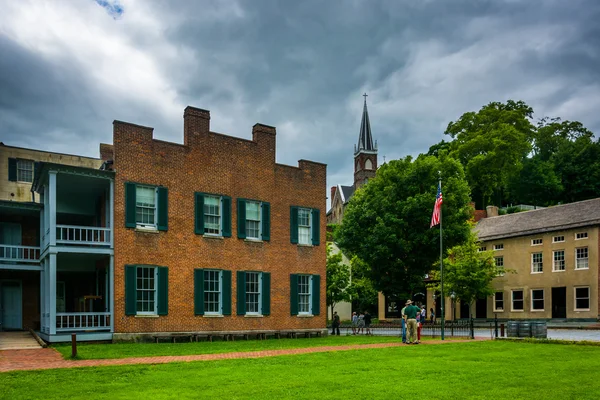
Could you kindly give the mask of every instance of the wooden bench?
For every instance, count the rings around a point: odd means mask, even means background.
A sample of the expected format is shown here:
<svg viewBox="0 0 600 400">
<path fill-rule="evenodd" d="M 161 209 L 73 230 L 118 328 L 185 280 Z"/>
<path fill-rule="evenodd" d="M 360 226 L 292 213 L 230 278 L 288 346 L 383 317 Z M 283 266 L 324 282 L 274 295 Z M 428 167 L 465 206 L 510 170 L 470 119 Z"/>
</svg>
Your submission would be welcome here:
<svg viewBox="0 0 600 400">
<path fill-rule="evenodd" d="M 194 334 L 166 334 L 164 335 L 156 335 L 152 336 L 156 343 L 159 343 L 160 338 L 161 339 L 168 339 L 172 340 L 172 343 L 176 343 L 176 339 L 179 338 L 188 338 L 189 342 L 192 342 L 194 338 Z"/>
</svg>

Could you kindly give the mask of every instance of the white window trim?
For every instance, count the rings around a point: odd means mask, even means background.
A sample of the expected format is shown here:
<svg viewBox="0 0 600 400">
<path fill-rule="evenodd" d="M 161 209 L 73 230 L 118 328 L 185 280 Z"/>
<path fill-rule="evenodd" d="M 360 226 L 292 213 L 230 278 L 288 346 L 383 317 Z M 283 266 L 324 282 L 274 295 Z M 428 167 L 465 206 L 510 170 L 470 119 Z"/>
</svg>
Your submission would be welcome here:
<svg viewBox="0 0 600 400">
<path fill-rule="evenodd" d="M 501 251 L 505 249 L 504 248 L 503 243 L 499 244 L 495 244 L 493 247 L 493 250 L 497 251 Z"/>
<path fill-rule="evenodd" d="M 531 240 L 531 246 L 542 246 L 543 244 L 543 238 L 536 238 Z M 539 243 L 535 243 L 533 242 L 537 240 L 538 240 L 542 241 Z"/>
<path fill-rule="evenodd" d="M 262 287 L 262 283 L 263 273 L 258 271 L 246 271 L 246 273 L 256 273 L 258 276 L 258 311 L 256 312 L 248 312 L 247 309 L 248 304 L 246 302 L 246 315 L 257 316 L 262 316 Z M 247 276 L 246 278 L 246 283 L 247 281 Z"/>
<path fill-rule="evenodd" d="M 575 258 L 575 270 L 589 270 L 589 249 L 586 245 L 585 247 L 579 247 L 575 248 L 574 254 Z M 583 248 L 587 249 L 587 255 L 588 253 L 587 260 L 587 267 L 582 268 L 578 268 L 578 265 L 577 260 L 578 262 L 577 251 L 579 249 L 583 249 Z"/>
<path fill-rule="evenodd" d="M 145 316 L 154 316 L 158 314 L 158 268 L 149 266 L 137 266 L 136 269 L 136 315 Z M 137 311 L 137 294 L 138 290 L 137 283 L 137 268 L 153 269 L 154 275 L 154 311 L 149 311 L 145 312 L 141 311 Z"/>
<path fill-rule="evenodd" d="M 589 238 L 588 232 L 576 232 L 575 235 L 575 240 L 585 240 Z M 576 236 L 580 234 L 585 234 L 585 237 L 578 238 L 578 237 Z"/>
<path fill-rule="evenodd" d="M 487 251 L 487 247 L 486 246 L 482 246 L 478 248 L 478 252 L 482 252 Z"/>
<path fill-rule="evenodd" d="M 308 208 L 300 207 L 298 209 L 298 245 L 303 246 L 312 246 L 312 209 Z M 301 210 L 305 210 L 308 211 L 308 243 L 301 243 L 300 240 L 300 228 L 301 226 L 299 222 L 300 219 L 299 216 Z"/>
<path fill-rule="evenodd" d="M 573 294 L 574 304 L 574 311 L 590 311 L 590 308 L 580 309 L 577 308 L 577 304 L 576 289 L 581 288 L 587 288 L 588 290 L 588 295 L 587 300 L 588 298 L 588 304 L 591 304 L 591 291 L 590 286 L 574 286 Z"/>
<path fill-rule="evenodd" d="M 246 230 L 246 239 L 252 241 L 262 241 L 262 229 L 263 221 L 262 204 L 264 204 L 260 201 L 250 200 L 246 200 L 246 208 L 248 203 L 257 203 L 258 205 L 259 220 L 258 221 L 258 237 L 249 237 L 247 227 Z M 246 224 L 248 220 L 248 218 L 247 217 L 244 223 Z M 247 213 L 247 208 L 246 210 L 246 215 Z"/>
<path fill-rule="evenodd" d="M 531 274 L 542 274 L 543 272 L 543 253 L 539 252 L 535 252 L 537 253 L 531 253 Z M 534 271 L 534 263 L 533 258 L 534 254 L 542 254 L 542 263 L 541 261 L 542 266 L 542 270 L 540 271 Z"/>
<path fill-rule="evenodd" d="M 494 307 L 493 311 L 496 312 L 503 312 L 505 311 L 504 306 L 505 302 L 504 291 L 496 291 L 492 297 L 493 301 L 493 307 Z M 496 308 L 496 294 L 498 293 L 502 293 L 503 297 L 502 298 L 502 308 L 500 309 Z"/>
<path fill-rule="evenodd" d="M 306 276 L 309 278 L 308 281 L 308 312 L 302 312 L 298 311 L 298 315 L 303 316 L 312 316 L 313 314 L 313 309 L 312 298 L 313 294 L 312 287 L 312 282 L 313 276 L 311 275 L 299 275 L 302 276 Z M 298 289 L 298 293 L 300 296 L 300 293 Z"/>
<path fill-rule="evenodd" d="M 525 291 L 522 289 L 512 289 L 511 292 L 511 301 L 510 299 L 511 305 L 511 312 L 524 312 L 525 299 L 524 296 Z M 518 291 L 522 292 L 523 296 L 523 299 L 521 300 L 523 303 L 523 309 L 515 309 L 514 306 L 514 298 L 513 293 Z"/>
<path fill-rule="evenodd" d="M 144 224 L 137 221 L 137 192 L 136 195 L 136 229 L 145 230 L 156 231 L 158 228 L 157 220 L 158 216 L 158 187 L 150 185 L 136 185 L 136 192 L 138 187 L 150 188 L 154 189 L 154 224 Z"/>
<path fill-rule="evenodd" d="M 23 159 L 17 159 L 16 164 L 16 168 L 17 182 L 21 183 L 25 183 L 32 184 L 33 182 L 35 170 L 35 163 L 33 160 Z M 31 165 L 31 173 L 32 179 L 31 181 L 19 180 L 19 170 L 26 170 L 26 168 L 19 168 L 19 163 L 30 163 Z"/>
<path fill-rule="evenodd" d="M 222 316 L 223 314 L 223 270 L 209 269 L 208 269 L 204 271 L 215 271 L 219 273 L 218 275 L 219 283 L 219 303 L 218 307 L 219 311 L 217 312 L 210 311 L 205 311 L 204 313 L 205 316 Z M 206 310 L 206 304 L 204 304 L 204 306 L 205 310 Z M 202 299 L 203 303 L 206 300 Z"/>
<path fill-rule="evenodd" d="M 223 219 L 222 221 L 223 215 L 223 196 L 214 194 L 206 194 L 205 197 L 211 197 L 218 198 L 219 210 L 219 232 L 217 233 L 213 233 L 204 231 L 204 235 L 208 236 L 217 237 L 222 237 Z M 204 211 L 204 206 L 202 211 L 203 215 L 203 220 L 206 221 L 206 214 Z M 205 230 L 207 225 L 203 225 L 203 230 Z"/>
<path fill-rule="evenodd" d="M 558 236 L 554 236 L 553 239 L 552 243 L 560 243 L 565 242 L 565 237 L 564 235 L 560 235 Z M 558 238 L 560 237 L 563 239 L 561 240 L 556 240 L 556 238 Z"/>
<path fill-rule="evenodd" d="M 559 249 L 561 250 L 553 250 L 552 253 L 552 272 L 565 272 L 566 270 L 566 253 L 564 249 Z M 563 252 L 563 257 L 564 269 L 557 269 L 556 266 L 555 253 L 561 251 Z"/>
<path fill-rule="evenodd" d="M 532 289 L 530 291 L 530 299 L 531 297 L 530 304 L 530 308 L 531 312 L 544 312 L 545 310 L 545 293 L 544 289 Z M 533 304 L 534 301 L 533 296 L 533 292 L 534 290 L 537 291 L 537 290 L 541 290 L 543 295 L 542 300 L 544 307 L 541 309 L 534 309 Z"/>
</svg>

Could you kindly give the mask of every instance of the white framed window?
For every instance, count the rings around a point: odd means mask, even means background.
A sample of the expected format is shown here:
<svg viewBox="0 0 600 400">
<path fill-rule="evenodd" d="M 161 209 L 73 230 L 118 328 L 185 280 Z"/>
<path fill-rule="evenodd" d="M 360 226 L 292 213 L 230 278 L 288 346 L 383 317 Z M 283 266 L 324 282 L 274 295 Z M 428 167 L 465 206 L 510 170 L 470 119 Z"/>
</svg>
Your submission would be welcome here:
<svg viewBox="0 0 600 400">
<path fill-rule="evenodd" d="M 575 238 L 576 240 L 587 239 L 588 237 L 588 233 L 586 232 L 578 232 L 580 233 L 576 233 L 576 237 Z"/>
<path fill-rule="evenodd" d="M 142 315 L 150 315 L 157 314 L 157 268 L 151 267 L 138 266 L 136 269 L 136 313 Z"/>
<path fill-rule="evenodd" d="M 544 311 L 544 290 L 542 289 L 532 289 L 531 292 L 531 311 Z"/>
<path fill-rule="evenodd" d="M 524 297 L 523 293 L 524 293 L 522 289 L 517 289 L 519 290 L 513 290 L 511 291 L 512 299 L 511 311 L 523 311 L 524 309 Z"/>
<path fill-rule="evenodd" d="M 495 244 L 493 248 L 495 249 L 493 250 L 503 250 L 504 248 L 503 243 L 499 244 Z"/>
<path fill-rule="evenodd" d="M 373 165 L 371 160 L 370 159 L 366 159 L 365 164 L 365 169 L 367 170 L 371 170 L 373 169 Z"/>
<path fill-rule="evenodd" d="M 311 244 L 311 210 L 303 208 L 298 208 L 298 244 L 309 245 Z"/>
<path fill-rule="evenodd" d="M 211 235 L 221 235 L 221 225 L 222 227 L 221 221 L 222 207 L 221 196 L 204 195 L 204 204 L 203 208 L 204 216 L 204 233 Z"/>
<path fill-rule="evenodd" d="M 307 315 L 312 313 L 312 277 L 309 275 L 298 275 L 298 313 Z"/>
<path fill-rule="evenodd" d="M 157 227 L 156 219 L 157 189 L 156 187 L 136 185 L 136 224 L 138 227 L 153 228 Z"/>
<path fill-rule="evenodd" d="M 565 239 L 564 235 L 560 235 L 562 236 L 554 236 L 553 239 L 553 243 L 555 243 L 564 242 L 565 240 Z"/>
<path fill-rule="evenodd" d="M 494 298 L 494 311 L 497 312 L 503 312 L 504 310 L 504 292 L 500 291 L 495 293 Z"/>
<path fill-rule="evenodd" d="M 575 311 L 589 311 L 590 307 L 590 287 L 574 287 L 575 307 Z"/>
<path fill-rule="evenodd" d="M 576 248 L 576 260 L 575 269 L 587 269 L 589 268 L 588 247 L 582 247 L 580 248 Z"/>
<path fill-rule="evenodd" d="M 34 162 L 30 160 L 26 160 L 18 159 L 16 165 L 17 163 L 17 181 L 22 182 L 31 183 L 33 182 L 34 166 Z"/>
<path fill-rule="evenodd" d="M 531 273 L 542 273 L 543 271 L 543 253 L 539 252 L 540 253 L 532 253 L 531 256 Z"/>
<path fill-rule="evenodd" d="M 262 281 L 260 272 L 246 272 L 246 314 L 250 314 L 259 315 L 262 313 L 261 294 L 262 288 Z"/>
<path fill-rule="evenodd" d="M 246 201 L 246 238 L 253 239 L 261 240 L 261 203 L 252 201 Z"/>
<path fill-rule="evenodd" d="M 204 306 L 205 314 L 217 315 L 222 314 L 222 271 L 218 270 L 204 270 Z"/>
<path fill-rule="evenodd" d="M 479 247 L 478 251 L 481 252 L 486 251 L 487 247 L 486 246 L 482 246 L 480 247 Z"/>
<path fill-rule="evenodd" d="M 563 250 L 557 250 L 553 251 L 553 270 L 554 272 L 561 271 L 565 271 L 566 268 L 565 263 L 565 251 Z"/>
<path fill-rule="evenodd" d="M 494 257 L 495 264 L 498 270 L 497 272 L 497 276 L 503 276 L 505 275 L 504 268 L 504 257 L 502 256 L 496 256 L 498 257 Z"/>
<path fill-rule="evenodd" d="M 533 246 L 538 245 L 542 245 L 543 243 L 543 239 L 541 238 L 535 238 L 537 239 L 532 239 L 531 244 Z"/>
</svg>

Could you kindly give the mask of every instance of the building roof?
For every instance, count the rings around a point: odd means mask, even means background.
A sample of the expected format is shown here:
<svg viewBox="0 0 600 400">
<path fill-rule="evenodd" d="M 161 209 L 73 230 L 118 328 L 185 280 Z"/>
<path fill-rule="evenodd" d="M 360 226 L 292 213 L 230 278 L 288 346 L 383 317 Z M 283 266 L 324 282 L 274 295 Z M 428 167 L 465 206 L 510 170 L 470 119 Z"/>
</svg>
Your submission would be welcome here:
<svg viewBox="0 0 600 400">
<path fill-rule="evenodd" d="M 345 204 L 349 201 L 353 194 L 355 189 L 354 186 L 346 186 L 338 185 L 338 190 L 340 190 L 340 194 L 342 199 L 343 204 Z"/>
<path fill-rule="evenodd" d="M 366 99 L 366 94 L 365 98 L 361 123 L 358 142 L 356 153 L 360 152 L 362 150 L 373 151 L 377 150 L 373 144 L 373 140 L 372 137 L 369 117 L 367 108 Z"/>
<path fill-rule="evenodd" d="M 588 226 L 600 224 L 600 198 L 561 205 L 552 207 L 481 219 L 477 224 L 475 229 L 478 233 L 479 239 L 486 241 L 510 237 L 522 236 Z"/>
</svg>

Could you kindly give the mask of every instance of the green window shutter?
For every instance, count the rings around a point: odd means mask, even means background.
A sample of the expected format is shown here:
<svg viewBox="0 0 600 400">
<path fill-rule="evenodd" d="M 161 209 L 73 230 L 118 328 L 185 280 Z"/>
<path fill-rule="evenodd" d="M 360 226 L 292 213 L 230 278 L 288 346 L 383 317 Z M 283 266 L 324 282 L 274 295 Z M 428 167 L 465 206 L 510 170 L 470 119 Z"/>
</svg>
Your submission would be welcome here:
<svg viewBox="0 0 600 400">
<path fill-rule="evenodd" d="M 232 276 L 231 271 L 223 270 L 222 273 L 222 298 L 223 302 L 222 307 L 222 315 L 231 315 L 231 304 L 232 290 L 231 286 L 232 286 L 231 278 Z"/>
<path fill-rule="evenodd" d="M 125 268 L 125 315 L 136 315 L 136 293 L 137 295 L 136 286 L 136 265 L 126 265 Z"/>
<path fill-rule="evenodd" d="M 158 267 L 158 280 L 157 289 L 158 291 L 157 296 L 158 302 L 157 306 L 158 315 L 167 315 L 168 313 L 168 267 Z"/>
<path fill-rule="evenodd" d="M 261 273 L 262 279 L 262 290 L 261 295 L 262 299 L 262 312 L 261 310 L 262 315 L 270 315 L 270 296 L 271 278 L 271 274 L 266 272 Z"/>
<path fill-rule="evenodd" d="M 8 180 L 11 181 L 17 181 L 17 159 L 13 158 L 9 158 L 8 161 Z"/>
<path fill-rule="evenodd" d="M 158 187 L 158 210 L 157 227 L 159 231 L 168 231 L 168 189 L 165 187 Z"/>
<path fill-rule="evenodd" d="M 194 272 L 194 315 L 204 315 L 204 269 L 195 269 Z"/>
<path fill-rule="evenodd" d="M 262 202 L 261 206 L 262 210 L 261 223 L 262 221 L 262 240 L 267 241 L 271 240 L 270 239 L 270 204 L 267 202 Z"/>
<path fill-rule="evenodd" d="M 320 245 L 320 213 L 319 209 L 312 209 L 312 219 L 311 223 L 312 227 L 312 244 L 316 246 Z"/>
<path fill-rule="evenodd" d="M 237 271 L 236 283 L 237 287 L 237 315 L 246 315 L 246 271 Z"/>
<path fill-rule="evenodd" d="M 320 275 L 312 275 L 312 310 L 312 315 L 319 315 L 320 313 Z"/>
<path fill-rule="evenodd" d="M 195 195 L 195 200 L 194 204 L 195 212 L 195 224 L 194 226 L 195 234 L 202 235 L 204 234 L 204 194 L 196 192 Z"/>
<path fill-rule="evenodd" d="M 231 219 L 231 197 L 227 196 L 222 196 L 222 237 L 231 237 L 232 233 L 232 229 L 231 228 L 232 224 Z"/>
<path fill-rule="evenodd" d="M 298 242 L 298 207 L 294 206 L 290 206 L 290 240 L 292 244 L 297 244 Z"/>
<path fill-rule="evenodd" d="M 298 275 L 294 274 L 290 274 L 290 305 L 291 315 L 298 315 Z"/>
<path fill-rule="evenodd" d="M 129 182 L 125 182 L 125 226 L 128 228 L 136 228 L 136 184 Z"/>
<path fill-rule="evenodd" d="M 247 238 L 246 237 L 246 200 L 237 198 L 237 232 L 238 238 L 243 239 Z"/>
</svg>

